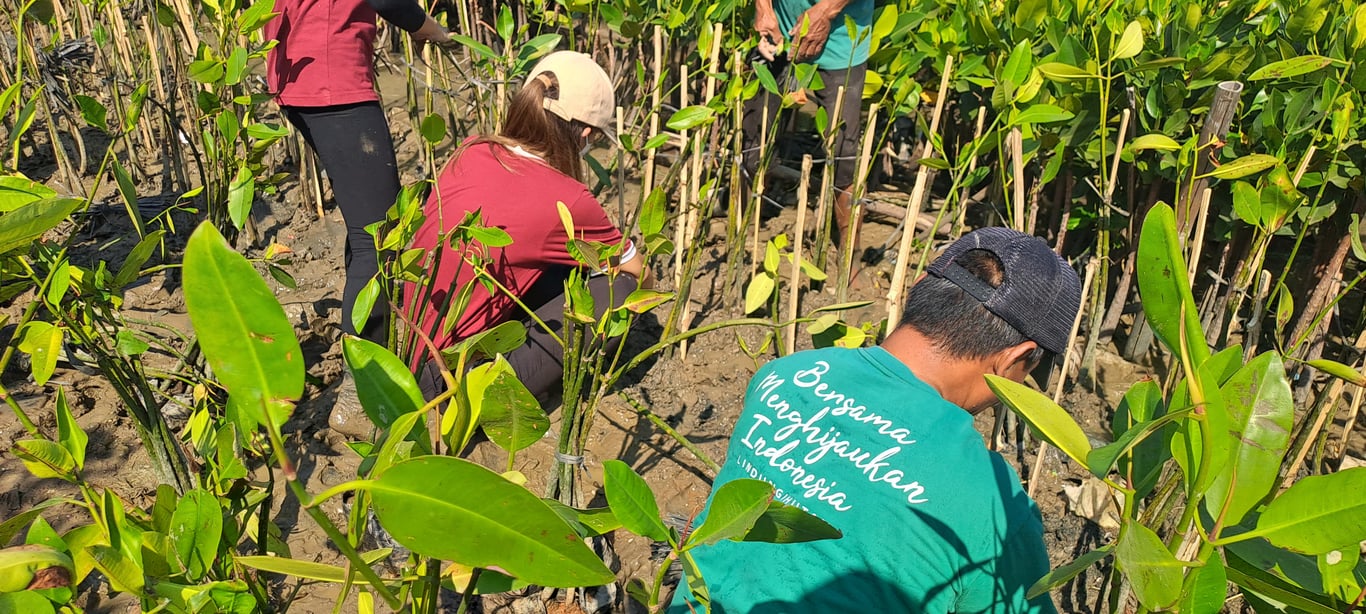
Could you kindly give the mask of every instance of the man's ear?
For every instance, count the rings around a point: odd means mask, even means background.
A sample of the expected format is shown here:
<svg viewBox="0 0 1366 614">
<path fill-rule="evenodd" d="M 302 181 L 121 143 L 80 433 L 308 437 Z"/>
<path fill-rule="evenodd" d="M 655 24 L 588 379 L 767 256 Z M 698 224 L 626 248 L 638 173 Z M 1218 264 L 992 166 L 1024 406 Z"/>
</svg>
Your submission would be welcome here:
<svg viewBox="0 0 1366 614">
<path fill-rule="evenodd" d="M 1024 342 L 997 352 L 992 362 L 993 373 L 999 376 L 1022 380 L 1035 365 L 1029 363 L 1029 357 L 1038 347 L 1037 343 L 1031 340 Z"/>
</svg>

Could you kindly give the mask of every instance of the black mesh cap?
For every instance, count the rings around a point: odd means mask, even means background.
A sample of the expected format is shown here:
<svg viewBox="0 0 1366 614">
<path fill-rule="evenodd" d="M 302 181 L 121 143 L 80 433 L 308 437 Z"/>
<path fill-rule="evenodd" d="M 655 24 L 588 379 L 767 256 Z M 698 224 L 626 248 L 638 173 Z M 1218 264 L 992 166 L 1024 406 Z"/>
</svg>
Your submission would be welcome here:
<svg viewBox="0 0 1366 614">
<path fill-rule="evenodd" d="M 1050 352 L 1064 354 L 1069 339 L 1072 325 L 1081 303 L 1081 282 L 1075 271 L 1041 239 L 1008 228 L 988 227 L 968 233 L 952 244 L 928 268 L 928 273 L 950 281 L 978 300 L 991 312 L 1004 320 L 1026 337 Z M 995 289 L 954 261 L 973 248 L 991 252 L 1000 260 L 1003 270 L 1003 282 Z"/>
</svg>

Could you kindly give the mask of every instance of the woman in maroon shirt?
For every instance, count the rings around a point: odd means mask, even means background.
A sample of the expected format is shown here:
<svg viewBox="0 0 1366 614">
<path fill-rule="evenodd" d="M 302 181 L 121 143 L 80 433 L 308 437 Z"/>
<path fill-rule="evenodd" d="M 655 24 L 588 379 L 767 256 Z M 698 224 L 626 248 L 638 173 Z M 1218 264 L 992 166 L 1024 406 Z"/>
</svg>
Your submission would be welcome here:
<svg viewBox="0 0 1366 614">
<path fill-rule="evenodd" d="M 598 318 L 610 308 L 624 302 L 646 270 L 632 243 L 621 234 L 583 182 L 582 153 L 595 135 L 611 135 L 615 102 L 611 82 L 604 70 L 585 54 L 561 50 L 540 60 L 512 101 L 506 122 L 499 134 L 474 137 L 464 143 L 441 172 L 425 207 L 425 222 L 415 235 L 413 247 L 443 252 L 429 294 L 412 283 L 405 288 L 407 309 L 440 349 L 507 320 L 525 320 L 528 342 L 506 356 L 520 379 L 544 406 L 555 397 L 563 376 L 563 349 L 553 336 L 531 320 L 518 302 L 535 311 L 537 318 L 560 333 L 565 305 L 565 281 L 571 269 L 583 267 L 567 250 L 567 235 L 557 207 L 562 203 L 570 214 L 577 239 L 619 246 L 615 259 L 601 264 L 626 274 L 611 276 L 586 271 Z M 484 225 L 503 229 L 512 239 L 510 246 L 483 249 L 489 261 L 488 273 L 517 298 L 477 282 L 470 266 L 459 266 L 466 256 L 442 238 L 473 211 L 480 211 Z M 446 388 L 430 355 L 423 349 L 419 383 L 429 400 Z M 451 298 L 470 282 L 474 284 L 468 306 L 448 326 L 443 323 Z"/>
<path fill-rule="evenodd" d="M 419 43 L 450 41 L 447 32 L 413 0 L 276 0 L 275 9 L 280 14 L 266 25 L 266 37 L 279 41 L 267 58 L 268 85 L 287 119 L 298 129 L 318 157 L 331 182 L 334 196 L 347 228 L 344 263 L 346 273 L 340 318 L 342 331 L 382 344 L 386 343 L 388 304 L 377 303 L 365 325 L 357 331 L 350 316 L 358 293 L 379 270 L 374 240 L 365 230 L 366 225 L 382 220 L 400 190 L 393 140 L 376 91 L 372 59 L 377 15 L 406 31 Z M 335 431 L 358 437 L 370 430 L 355 394 L 354 383 L 347 376 L 336 391 L 337 401 L 330 422 Z"/>
</svg>

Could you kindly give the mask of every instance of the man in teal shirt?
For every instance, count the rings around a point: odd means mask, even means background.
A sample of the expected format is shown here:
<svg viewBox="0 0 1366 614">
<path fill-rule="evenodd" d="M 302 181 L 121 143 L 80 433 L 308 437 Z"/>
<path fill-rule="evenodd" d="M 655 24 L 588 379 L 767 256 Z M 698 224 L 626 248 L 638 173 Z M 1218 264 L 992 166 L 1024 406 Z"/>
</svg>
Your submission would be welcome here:
<svg viewBox="0 0 1366 614">
<path fill-rule="evenodd" d="M 842 242 L 852 230 L 857 248 L 858 221 L 852 220 L 852 186 L 855 180 L 861 128 L 861 100 L 870 48 L 874 0 L 756 0 L 755 28 L 760 37 L 756 62 L 765 63 L 779 83 L 786 82 L 791 63 L 810 63 L 817 67 L 822 87 L 809 90 L 812 96 L 824 109 L 835 134 L 834 141 L 836 200 L 833 208 L 839 232 L 835 241 Z M 765 90 L 746 103 L 742 119 L 745 167 L 752 175 L 758 167 L 761 133 L 772 133 L 778 119 L 781 97 L 772 95 Z M 856 25 L 852 36 L 847 24 L 850 20 Z M 842 85 L 845 89 L 843 99 L 836 95 Z M 842 100 L 838 114 L 835 108 L 838 100 Z M 769 122 L 766 128 L 763 124 L 765 116 Z"/>
<path fill-rule="evenodd" d="M 801 352 L 767 363 L 752 379 L 716 486 L 738 478 L 762 479 L 775 486 L 775 498 L 821 517 L 843 533 L 841 539 L 784 545 L 726 541 L 695 551 L 695 560 L 709 588 L 711 613 L 786 612 L 1054 612 L 1048 595 L 1027 601 L 1025 592 L 1050 569 L 1037 508 L 1021 489 L 1017 475 L 999 455 L 986 449 L 972 417 L 997 401 L 983 375 L 992 374 L 1019 382 L 1035 367 L 1065 350 L 1082 291 L 1076 273 L 1041 240 L 1003 227 L 972 231 L 947 249 L 910 292 L 902 322 L 880 347 L 853 349 L 833 348 Z M 674 614 L 703 609 L 683 583 L 677 591 L 670 611 Z"/>
</svg>

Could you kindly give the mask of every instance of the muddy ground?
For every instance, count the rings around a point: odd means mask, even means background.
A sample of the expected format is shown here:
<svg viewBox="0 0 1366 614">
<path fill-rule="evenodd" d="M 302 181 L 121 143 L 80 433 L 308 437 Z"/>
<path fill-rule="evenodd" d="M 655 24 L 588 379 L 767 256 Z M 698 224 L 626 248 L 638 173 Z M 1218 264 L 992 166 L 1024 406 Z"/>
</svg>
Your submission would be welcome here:
<svg viewBox="0 0 1366 614">
<path fill-rule="evenodd" d="M 354 477 L 359 459 L 325 423 L 333 398 L 330 387 L 342 371 L 338 338 L 344 230 L 338 210 L 328 201 L 324 219 L 317 219 L 308 189 L 291 179 L 278 195 L 259 198 L 254 209 L 264 240 L 251 253 L 273 240 L 295 251 L 289 271 L 299 283 L 293 290 L 269 280 L 297 329 L 307 357 L 310 380 L 305 397 L 287 428 L 289 442 L 313 493 Z M 748 378 L 771 351 L 754 360 L 738 349 L 737 333 L 727 330 L 701 336 L 689 348 L 686 359 L 676 354 L 652 361 L 629 376 L 619 392 L 659 415 L 718 462 L 722 461 Z M 22 376 L 7 377 L 17 398 L 51 429 L 53 399 L 58 386 L 66 389 L 80 425 L 91 435 L 86 476 L 95 484 L 112 489 L 133 505 L 148 506 L 156 484 L 147 458 L 114 392 L 99 376 L 63 365 L 44 389 Z M 710 474 L 704 463 L 654 427 L 618 396 L 609 396 L 597 418 L 586 467 L 591 480 L 600 485 L 602 461 L 616 457 L 630 463 L 651 484 L 665 513 L 686 517 L 698 512 L 709 489 Z M 1060 565 L 1112 538 L 1107 530 L 1069 512 L 1063 487 L 1080 483 L 1085 472 L 1054 454 L 1047 457 L 1036 497 L 1043 513 L 1052 562 Z M 66 231 L 77 233 L 76 261 L 121 263 L 133 236 L 111 180 L 106 181 L 91 214 Z M 1071 384 L 1065 403 L 1088 432 L 1100 437 L 1122 392 L 1147 370 L 1116 358 L 1111 348 L 1102 348 L 1098 361 L 1098 394 Z M 130 289 L 125 300 L 126 316 L 190 330 L 176 276 L 174 271 L 159 273 Z M 61 481 L 33 479 L 13 455 L 0 455 L 0 519 L 8 517 L 53 496 L 73 494 Z M 343 561 L 318 528 L 281 491 L 276 516 L 295 558 L 337 564 Z M 718 266 L 702 266 L 691 297 L 701 314 L 693 325 L 741 317 L 738 299 L 722 301 Z M 405 182 L 422 178 L 419 137 L 394 99 L 388 105 Z M 655 569 L 648 542 L 621 532 L 614 540 L 622 580 L 649 576 Z M 1103 575 L 1093 569 L 1054 596 L 1062 612 L 1097 612 L 1096 594 Z M 849 299 L 879 301 L 885 295 L 893 264 L 890 257 L 864 271 Z M 88 612 L 136 611 L 136 603 L 125 597 L 110 598 L 109 586 L 86 583 L 82 602 Z M 333 585 L 304 585 L 290 608 L 302 612 L 331 611 L 338 591 Z M 549 437 L 519 457 L 518 467 L 537 487 L 551 466 Z M 1012 428 L 1001 451 L 1027 476 L 1036 446 Z M 872 193 L 875 200 L 904 205 L 910 176 L 895 177 Z M 873 216 L 865 231 L 864 245 L 881 245 L 894 236 L 895 222 Z M 795 208 L 790 205 L 763 222 L 763 237 L 792 232 Z M 142 160 L 150 178 L 138 186 L 144 197 L 172 195 L 178 190 L 158 185 L 159 160 Z M 9 411 L 0 413 L 0 448 L 7 449 L 24 433 Z M 704 263 L 724 262 L 723 229 L 718 222 L 705 249 Z M 39 142 L 29 155 L 29 175 L 39 178 L 54 175 Z M 630 343 L 633 348 L 645 348 L 661 333 L 658 323 L 647 317 Z M 59 507 L 45 516 L 59 531 L 73 527 L 83 516 Z M 885 314 L 880 303 L 845 316 L 852 323 L 875 322 Z M 804 310 L 836 302 L 832 289 L 807 295 Z M 170 242 L 179 247 L 197 220 L 190 214 L 176 215 L 181 235 Z M 762 333 L 752 328 L 738 333 L 751 349 L 762 344 Z M 503 453 L 479 448 L 473 457 L 499 465 Z M 780 186 L 774 197 L 789 203 L 794 200 L 793 188 Z M 292 594 L 295 584 L 281 580 L 277 595 Z M 2 309 L 13 316 L 24 306 L 23 298 Z M 990 415 L 977 419 L 983 432 L 991 432 Z M 665 263 L 659 263 L 660 280 L 673 278 Z M 341 521 L 339 502 L 326 511 Z M 810 347 L 810 336 L 804 335 L 799 347 Z"/>
</svg>

